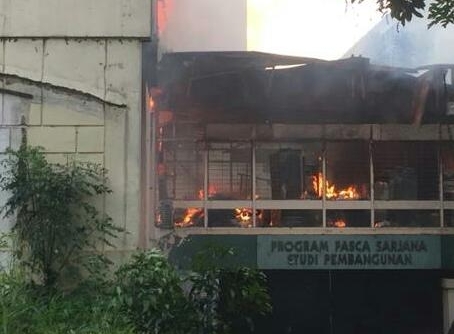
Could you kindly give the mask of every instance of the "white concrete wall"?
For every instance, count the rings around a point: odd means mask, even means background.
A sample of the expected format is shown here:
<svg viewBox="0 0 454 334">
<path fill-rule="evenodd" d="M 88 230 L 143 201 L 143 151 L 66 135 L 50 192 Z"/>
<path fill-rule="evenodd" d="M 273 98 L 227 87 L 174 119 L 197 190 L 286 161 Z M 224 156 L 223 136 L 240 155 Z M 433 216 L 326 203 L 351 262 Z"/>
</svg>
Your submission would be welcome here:
<svg viewBox="0 0 454 334">
<path fill-rule="evenodd" d="M 151 0 L 0 0 L 0 37 L 133 37 L 149 38 L 151 23 L 150 19 L 151 11 Z"/>
<path fill-rule="evenodd" d="M 10 93 L 0 93 L 0 160 L 5 159 L 5 150 L 10 147 L 16 149 L 21 142 L 16 139 L 20 138 L 20 131 L 21 115 L 25 114 L 29 108 L 31 99 L 9 94 Z M 0 237 L 3 233 L 7 233 L 11 227 L 13 222 L 11 218 L 5 219 L 3 213 L 0 216 Z M 0 248 L 0 270 L 8 267 L 8 250 Z M 8 197 L 7 193 L 0 191 L 0 209 L 5 204 Z M 3 164 L 0 164 L 0 175 L 3 175 L 4 171 Z"/>
<path fill-rule="evenodd" d="M 29 109 L 30 103 L 30 99 L 17 96 L 6 93 L 0 93 L 0 161 L 5 157 L 5 150 L 10 147 L 13 148 L 17 148 L 20 143 L 16 138 L 20 138 L 20 133 L 21 115 L 24 115 Z M 11 221 L 4 218 L 2 213 L 0 216 L 0 234 L 8 231 L 11 224 Z M 0 191 L 0 207 L 3 207 L 8 197 L 6 193 Z M 3 175 L 3 165 L 0 163 L 0 175 Z"/>
<path fill-rule="evenodd" d="M 65 88 L 52 87 L 18 78 L 9 78 L 5 76 L 3 82 L 7 89 L 32 94 L 32 98 L 17 97 L 4 94 L 0 105 L 2 123 L 0 127 L 0 159 L 7 147 L 18 148 L 22 137 L 21 122 L 23 117 L 26 123 L 27 139 L 29 144 L 44 147 L 48 161 L 56 163 L 66 163 L 73 159 L 98 163 L 107 168 L 113 194 L 106 196 L 103 206 L 107 214 L 113 218 L 115 224 L 126 229 L 129 233 L 121 236 L 115 243 L 117 248 L 111 251 L 122 253 L 135 249 L 138 243 L 140 224 L 139 199 L 139 170 L 140 162 L 138 149 L 134 150 L 136 159 L 129 161 L 127 151 L 129 142 L 138 144 L 140 131 L 129 131 L 129 116 L 141 113 L 132 111 L 126 106 L 118 107 L 103 101 L 93 96 Z M 11 223 L 3 219 L 0 223 L 0 231 L 6 231 Z M 0 191 L 0 206 L 4 203 L 8 195 Z M 132 101 L 137 109 L 137 101 Z M 128 139 L 129 132 L 133 138 Z M 131 119 L 131 123 L 138 123 Z"/>
<path fill-rule="evenodd" d="M 151 16 L 151 0 L 0 0 L 0 42 L 0 75 L 3 79 L 0 84 L 3 88 L 33 95 L 25 112 L 28 129 L 29 144 L 43 146 L 50 161 L 63 162 L 72 157 L 102 163 L 108 170 L 113 194 L 106 198 L 105 209 L 117 225 L 124 227 L 129 233 L 122 236 L 117 245 L 120 252 L 137 249 L 141 227 L 140 192 L 141 149 L 142 85 L 142 40 L 150 36 Z M 14 112 L 8 116 L 12 123 L 1 128 L 0 137 L 9 135 L 9 143 L 20 140 L 20 134 L 14 128 L 19 112 Z"/>
</svg>

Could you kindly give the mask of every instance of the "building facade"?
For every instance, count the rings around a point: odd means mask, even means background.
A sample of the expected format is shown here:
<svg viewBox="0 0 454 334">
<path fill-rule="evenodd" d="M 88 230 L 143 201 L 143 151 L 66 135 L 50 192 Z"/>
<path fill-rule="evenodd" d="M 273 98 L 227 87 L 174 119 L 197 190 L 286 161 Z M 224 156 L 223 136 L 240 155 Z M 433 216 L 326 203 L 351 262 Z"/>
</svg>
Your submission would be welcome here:
<svg viewBox="0 0 454 334">
<path fill-rule="evenodd" d="M 268 275 L 275 309 L 271 319 L 263 324 L 262 332 L 349 333 L 438 333 L 449 328 L 452 316 L 451 282 L 453 263 L 454 204 L 451 194 L 453 143 L 452 109 L 454 98 L 452 82 L 453 65 L 443 65 L 414 70 L 377 66 L 362 57 L 330 61 L 282 56 L 252 52 L 184 52 L 165 55 L 160 64 L 160 90 L 152 130 L 152 160 L 155 220 L 158 233 L 176 236 L 168 239 L 172 257 L 182 265 L 188 264 L 196 251 L 213 243 L 236 249 L 238 262 L 265 270 Z"/>
<path fill-rule="evenodd" d="M 53 162 L 65 162 L 69 159 L 85 160 L 99 163 L 107 169 L 113 193 L 106 197 L 103 210 L 113 218 L 115 223 L 129 231 L 116 241 L 117 247 L 111 250 L 113 259 L 147 244 L 141 198 L 141 148 L 143 107 L 142 98 L 142 47 L 151 37 L 151 0 L 101 0 L 97 1 L 53 0 L 22 1 L 2 0 L 0 6 L 2 21 L 0 32 L 1 123 L 0 128 L 0 148 L 2 152 L 8 147 L 16 148 L 20 142 L 22 128 L 26 127 L 28 144 L 43 146 L 48 159 Z M 7 224 L 2 224 L 2 229 L 7 228 Z M 3 201 L 7 194 L 2 194 Z"/>
</svg>

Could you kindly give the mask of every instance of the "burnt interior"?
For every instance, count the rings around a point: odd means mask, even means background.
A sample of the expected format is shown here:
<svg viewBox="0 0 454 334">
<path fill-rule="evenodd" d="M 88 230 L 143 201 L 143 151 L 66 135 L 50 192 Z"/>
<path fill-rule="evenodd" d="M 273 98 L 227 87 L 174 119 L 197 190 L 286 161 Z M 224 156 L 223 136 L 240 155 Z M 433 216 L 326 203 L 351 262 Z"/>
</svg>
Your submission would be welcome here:
<svg viewBox="0 0 454 334">
<path fill-rule="evenodd" d="M 371 217 L 371 210 L 360 205 L 344 206 L 329 205 L 335 201 L 438 201 L 441 193 L 444 200 L 451 200 L 454 195 L 454 165 L 452 155 L 450 124 L 454 106 L 453 65 L 442 65 L 416 69 L 394 68 L 372 65 L 366 58 L 356 57 L 334 61 L 282 56 L 253 52 L 166 53 L 159 64 L 160 95 L 156 99 L 159 110 L 171 112 L 168 120 L 158 120 L 157 135 L 157 159 L 159 198 L 177 226 L 204 226 L 207 214 L 210 227 L 252 226 L 252 216 L 256 226 L 353 227 L 370 227 L 372 220 L 375 227 L 396 226 L 437 226 L 440 216 L 439 210 L 411 210 L 407 208 L 377 209 Z M 370 137 L 365 133 L 358 135 L 354 125 L 387 124 L 421 126 L 435 124 L 439 126 L 430 131 L 442 131 L 442 126 L 446 125 L 448 141 L 428 140 L 405 137 L 383 140 Z M 233 209 L 220 206 L 203 209 L 205 201 L 250 201 L 257 200 L 323 202 L 324 211 L 316 205 L 286 206 L 270 209 L 243 207 Z M 197 207 L 174 209 L 170 203 L 176 200 L 200 201 Z M 326 132 L 324 125 L 341 124 L 342 135 Z M 295 125 L 313 125 L 313 128 L 294 128 Z M 450 227 L 451 210 L 445 214 Z"/>
</svg>

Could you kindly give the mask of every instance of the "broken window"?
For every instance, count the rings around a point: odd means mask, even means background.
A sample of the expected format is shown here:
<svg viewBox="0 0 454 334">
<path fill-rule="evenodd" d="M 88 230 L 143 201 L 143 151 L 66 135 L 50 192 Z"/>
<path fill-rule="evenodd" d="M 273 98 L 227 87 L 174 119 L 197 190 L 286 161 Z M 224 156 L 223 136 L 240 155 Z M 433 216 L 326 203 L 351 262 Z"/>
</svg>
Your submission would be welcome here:
<svg viewBox="0 0 454 334">
<path fill-rule="evenodd" d="M 439 178 L 438 155 L 438 144 L 435 142 L 406 142 L 386 141 L 388 142 L 374 142 L 373 149 L 374 182 L 375 196 L 375 200 L 434 200 L 439 199 Z"/>
<path fill-rule="evenodd" d="M 261 143 L 257 144 L 256 153 L 256 166 L 255 170 L 256 186 L 256 199 L 262 199 L 285 200 L 297 199 L 318 199 L 314 185 L 314 177 L 318 176 L 322 171 L 322 142 L 308 142 L 306 143 Z"/>
</svg>

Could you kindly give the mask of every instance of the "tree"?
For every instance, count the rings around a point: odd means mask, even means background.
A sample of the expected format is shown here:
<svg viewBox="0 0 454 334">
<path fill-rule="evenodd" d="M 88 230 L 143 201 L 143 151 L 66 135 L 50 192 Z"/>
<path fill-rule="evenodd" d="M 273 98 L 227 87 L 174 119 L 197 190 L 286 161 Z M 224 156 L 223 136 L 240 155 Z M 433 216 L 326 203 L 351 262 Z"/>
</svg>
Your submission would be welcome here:
<svg viewBox="0 0 454 334">
<path fill-rule="evenodd" d="M 429 28 L 435 25 L 440 25 L 443 27 L 454 23 L 454 0 L 432 0 L 434 1 L 426 0 L 377 0 L 378 10 L 383 13 L 389 13 L 391 17 L 397 20 L 400 24 L 404 25 L 412 20 L 413 17 L 422 18 L 427 5 L 429 4 L 428 10 Z M 353 3 L 361 3 L 365 0 L 349 0 Z"/>
</svg>

